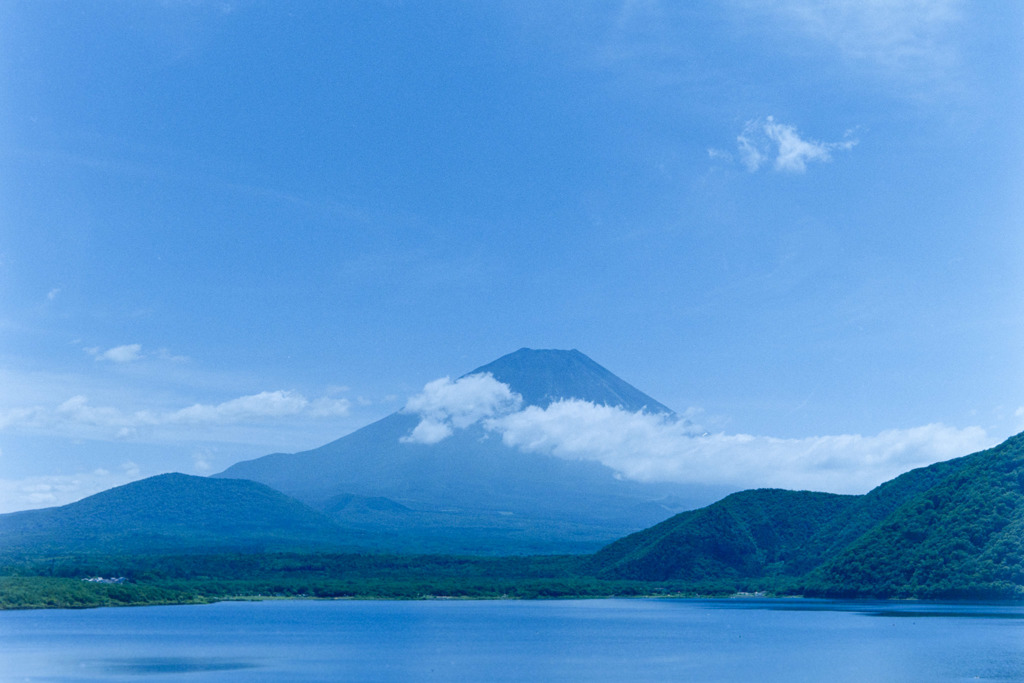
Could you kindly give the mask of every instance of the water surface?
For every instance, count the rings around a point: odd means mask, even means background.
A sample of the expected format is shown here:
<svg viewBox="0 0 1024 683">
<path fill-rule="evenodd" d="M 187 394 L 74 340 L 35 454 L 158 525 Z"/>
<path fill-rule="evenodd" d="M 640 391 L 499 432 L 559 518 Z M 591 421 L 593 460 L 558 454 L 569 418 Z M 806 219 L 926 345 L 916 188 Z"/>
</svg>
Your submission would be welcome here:
<svg viewBox="0 0 1024 683">
<path fill-rule="evenodd" d="M 800 681 L 1024 681 L 1024 605 L 855 602 L 796 600 L 656 600 L 480 601 L 297 601 L 229 602 L 210 605 L 11 612 L 0 612 L 0 681 L 304 681 L 327 680 L 386 681 L 649 681 L 682 680 L 732 681 L 771 680 Z"/>
</svg>

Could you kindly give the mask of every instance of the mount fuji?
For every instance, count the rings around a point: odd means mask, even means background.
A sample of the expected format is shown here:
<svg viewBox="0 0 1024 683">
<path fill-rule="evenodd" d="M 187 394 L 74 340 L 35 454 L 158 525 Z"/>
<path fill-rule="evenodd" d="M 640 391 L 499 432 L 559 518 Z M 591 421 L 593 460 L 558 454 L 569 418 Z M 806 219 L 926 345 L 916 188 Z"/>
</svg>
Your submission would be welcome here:
<svg viewBox="0 0 1024 683">
<path fill-rule="evenodd" d="M 495 412 L 541 408 L 572 400 L 634 412 L 658 413 L 674 420 L 673 411 L 577 351 L 521 349 L 476 369 L 453 382 L 447 379 L 426 385 L 424 394 L 404 409 L 319 448 L 294 454 L 277 453 L 235 464 L 215 477 L 246 479 L 266 484 L 325 513 L 341 525 L 374 539 L 377 548 L 393 551 L 489 554 L 587 552 L 681 512 L 711 503 L 730 491 L 720 487 L 630 481 L 614 469 L 590 458 L 567 459 L 547 452 L 510 445 L 487 424 Z M 485 406 L 439 407 L 440 398 L 456 396 L 460 391 Z"/>
</svg>

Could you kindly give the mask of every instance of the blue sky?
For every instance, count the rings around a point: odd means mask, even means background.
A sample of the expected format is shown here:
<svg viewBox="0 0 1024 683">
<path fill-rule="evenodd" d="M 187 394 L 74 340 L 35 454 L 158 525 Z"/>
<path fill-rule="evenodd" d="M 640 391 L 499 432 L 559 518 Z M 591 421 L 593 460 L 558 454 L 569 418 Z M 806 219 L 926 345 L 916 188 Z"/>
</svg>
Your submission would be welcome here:
<svg viewBox="0 0 1024 683">
<path fill-rule="evenodd" d="M 216 472 L 241 459 L 318 446 L 402 407 L 432 379 L 457 376 L 518 348 L 576 348 L 721 439 L 715 461 L 728 463 L 733 440 L 785 449 L 842 437 L 860 443 L 858 458 L 914 440 L 912 464 L 963 454 L 1024 430 L 1024 6 L 947 0 L 721 2 L 496 3 L 41 2 L 5 0 L 0 15 L 0 511 L 64 503 L 114 484 L 165 471 Z M 760 456 L 748 446 L 736 469 Z"/>
</svg>

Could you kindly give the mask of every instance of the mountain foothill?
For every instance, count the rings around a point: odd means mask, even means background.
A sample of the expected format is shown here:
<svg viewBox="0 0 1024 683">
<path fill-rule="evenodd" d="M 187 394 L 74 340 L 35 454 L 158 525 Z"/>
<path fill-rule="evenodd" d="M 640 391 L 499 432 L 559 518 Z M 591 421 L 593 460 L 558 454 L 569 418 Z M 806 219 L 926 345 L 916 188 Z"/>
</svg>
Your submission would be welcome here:
<svg viewBox="0 0 1024 683">
<path fill-rule="evenodd" d="M 570 459 L 514 447 L 487 429 L 484 422 L 447 415 L 435 424 L 443 438 L 410 438 L 426 414 L 402 410 L 310 452 L 273 454 L 235 464 L 212 478 L 167 473 L 105 491 L 66 506 L 0 515 L 0 559 L 7 561 L 67 556 L 311 553 L 405 556 L 509 557 L 567 556 L 558 570 L 578 580 L 762 585 L 806 595 L 854 597 L 1024 597 L 1024 433 L 990 449 L 906 472 L 860 496 L 766 488 L 734 492 L 719 487 L 635 482 L 596 460 Z M 674 416 L 671 410 L 577 351 L 521 349 L 462 376 L 494 378 L 519 409 L 570 400 Z"/>
</svg>

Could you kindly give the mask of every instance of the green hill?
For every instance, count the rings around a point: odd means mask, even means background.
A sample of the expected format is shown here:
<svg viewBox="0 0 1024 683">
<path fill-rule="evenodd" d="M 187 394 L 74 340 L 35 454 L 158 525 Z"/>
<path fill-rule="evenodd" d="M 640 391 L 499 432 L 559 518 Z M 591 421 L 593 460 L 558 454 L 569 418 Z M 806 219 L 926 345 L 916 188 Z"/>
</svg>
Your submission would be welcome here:
<svg viewBox="0 0 1024 683">
<path fill-rule="evenodd" d="M 1024 590 L 1024 433 L 994 448 L 956 461 L 956 467 L 937 483 L 913 497 L 812 574 L 807 585 L 811 592 L 830 595 L 952 598 L 972 596 L 1003 597 Z"/>
<path fill-rule="evenodd" d="M 787 578 L 785 585 L 811 595 L 857 597 L 1018 597 L 1024 593 L 1024 433 L 992 449 L 908 472 L 859 497 L 777 490 L 742 491 L 700 510 L 681 513 L 649 529 L 630 535 L 602 549 L 585 563 L 586 571 L 598 577 L 646 581 L 763 579 L 768 587 L 772 579 Z"/>
<path fill-rule="evenodd" d="M 247 551 L 337 549 L 356 545 L 353 535 L 320 513 L 264 485 L 244 480 L 204 478 L 175 473 L 160 475 L 111 489 L 65 506 L 0 515 L 0 551 L 32 554 L 85 552 L 122 554 L 224 550 Z"/>
<path fill-rule="evenodd" d="M 761 489 L 733 494 L 710 506 L 698 510 L 681 513 L 652 528 L 629 536 L 606 547 L 593 556 L 588 568 L 601 577 L 656 581 L 677 580 L 731 579 L 796 574 L 795 569 L 807 565 L 806 550 L 809 542 L 841 515 L 847 514 L 856 503 L 856 497 L 814 492 Z"/>
</svg>

